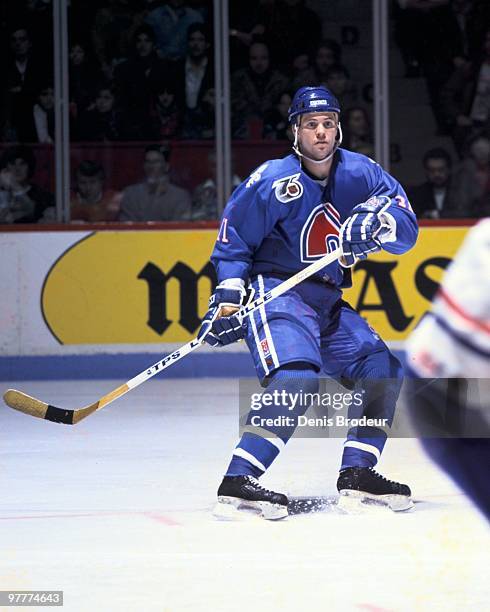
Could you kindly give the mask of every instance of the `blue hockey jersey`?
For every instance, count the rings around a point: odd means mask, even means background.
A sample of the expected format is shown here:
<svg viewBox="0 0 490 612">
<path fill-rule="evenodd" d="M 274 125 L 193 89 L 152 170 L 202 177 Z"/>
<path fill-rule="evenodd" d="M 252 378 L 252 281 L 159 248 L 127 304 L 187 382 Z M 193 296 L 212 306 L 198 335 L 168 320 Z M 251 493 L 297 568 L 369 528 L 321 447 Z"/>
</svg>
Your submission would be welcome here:
<svg viewBox="0 0 490 612">
<path fill-rule="evenodd" d="M 385 250 L 397 254 L 407 251 L 415 244 L 418 232 L 416 219 L 402 186 L 375 162 L 366 156 L 339 148 L 335 155 L 328 181 L 314 180 L 302 167 L 298 158 L 292 154 L 282 159 L 271 160 L 258 167 L 233 193 L 223 213 L 221 225 L 211 259 L 216 269 L 219 283 L 232 277 L 246 280 L 258 274 L 292 275 L 317 259 L 339 247 L 339 230 L 355 206 L 374 196 L 387 196 L 393 200 L 388 212 L 396 223 L 394 239 L 382 245 Z M 345 286 L 350 283 L 344 276 L 345 270 L 335 261 L 317 275 L 339 286 Z"/>
</svg>

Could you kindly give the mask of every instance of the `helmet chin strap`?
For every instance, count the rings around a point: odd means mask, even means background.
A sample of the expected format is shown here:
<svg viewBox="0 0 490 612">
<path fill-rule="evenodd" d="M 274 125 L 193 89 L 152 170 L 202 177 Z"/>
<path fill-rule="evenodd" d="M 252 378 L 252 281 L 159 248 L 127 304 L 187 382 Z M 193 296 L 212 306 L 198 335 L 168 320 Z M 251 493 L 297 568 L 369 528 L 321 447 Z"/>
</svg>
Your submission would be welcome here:
<svg viewBox="0 0 490 612">
<path fill-rule="evenodd" d="M 299 146 L 299 128 L 298 124 L 294 124 L 293 128 L 294 132 L 294 140 L 292 148 L 298 157 L 303 158 L 315 164 L 322 164 L 331 159 L 337 149 L 340 145 L 343 138 L 342 129 L 339 121 L 338 128 L 338 137 L 335 142 L 334 146 L 330 154 L 329 154 L 324 158 L 320 160 L 316 160 L 309 157 L 305 155 L 300 151 Z"/>
</svg>

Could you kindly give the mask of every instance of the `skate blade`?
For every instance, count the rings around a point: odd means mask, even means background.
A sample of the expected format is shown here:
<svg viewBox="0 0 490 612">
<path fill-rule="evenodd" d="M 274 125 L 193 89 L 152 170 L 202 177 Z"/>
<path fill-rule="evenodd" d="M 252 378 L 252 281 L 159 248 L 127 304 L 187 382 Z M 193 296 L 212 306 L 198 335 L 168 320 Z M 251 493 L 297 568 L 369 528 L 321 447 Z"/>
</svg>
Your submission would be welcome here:
<svg viewBox="0 0 490 612">
<path fill-rule="evenodd" d="M 273 504 L 269 502 L 251 501 L 225 496 L 218 496 L 218 502 L 214 508 L 212 513 L 214 517 L 220 520 L 245 520 L 253 518 L 260 518 L 268 520 L 278 520 L 288 517 L 288 512 L 287 507 L 277 504 Z"/>
<path fill-rule="evenodd" d="M 374 510 L 378 507 L 388 508 L 395 512 L 401 512 L 409 510 L 414 506 L 413 502 L 410 497 L 392 494 L 382 495 L 376 495 L 361 491 L 353 490 L 341 490 L 337 505 L 339 509 L 347 513 L 352 514 L 361 513 L 367 510 Z"/>
</svg>

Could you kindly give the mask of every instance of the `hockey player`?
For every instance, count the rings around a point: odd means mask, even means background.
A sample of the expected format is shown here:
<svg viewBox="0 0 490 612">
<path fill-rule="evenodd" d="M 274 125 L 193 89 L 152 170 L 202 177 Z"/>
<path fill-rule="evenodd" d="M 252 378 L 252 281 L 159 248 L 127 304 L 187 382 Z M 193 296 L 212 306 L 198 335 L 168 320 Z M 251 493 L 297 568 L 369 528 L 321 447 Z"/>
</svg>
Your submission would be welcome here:
<svg viewBox="0 0 490 612">
<path fill-rule="evenodd" d="M 454 379 L 475 378 L 490 379 L 490 220 L 484 220 L 470 231 L 455 259 L 447 270 L 431 310 L 418 325 L 407 342 L 407 359 L 410 369 L 420 378 L 438 379 L 450 379 L 454 388 Z M 464 401 L 462 406 L 461 393 L 447 397 L 443 385 L 425 384 L 421 385 L 414 381 L 411 385 L 413 392 L 410 404 L 416 426 L 423 427 L 423 420 L 428 417 L 433 424 L 443 406 L 452 411 L 467 411 L 465 416 L 473 416 L 468 420 L 481 438 L 447 437 L 421 437 L 422 444 L 434 461 L 448 473 L 470 497 L 485 515 L 490 519 L 490 489 L 488 477 L 488 467 L 490 463 L 490 424 L 488 418 L 488 397 L 481 398 L 481 404 L 474 406 Z"/>
<path fill-rule="evenodd" d="M 352 386 L 357 380 L 386 379 L 385 392 L 365 401 L 370 416 L 392 419 L 401 384 L 402 370 L 399 362 L 375 332 L 342 298 L 342 288 L 351 285 L 351 268 L 356 262 L 381 249 L 397 255 L 414 246 L 418 230 L 415 216 L 399 183 L 370 158 L 340 148 L 342 138 L 339 102 L 325 87 L 302 87 L 295 94 L 288 114 L 294 136 L 293 153 L 283 159 L 271 160 L 261 165 L 235 190 L 226 207 L 212 257 L 219 281 L 199 334 L 211 346 L 222 346 L 245 338 L 254 361 L 258 377 L 268 392 L 309 393 L 317 391 L 319 371 Z M 294 431 L 294 427 L 265 427 L 264 437 L 250 432 L 244 433 L 235 450 L 218 492 L 217 516 L 246 507 L 254 507 L 266 518 L 275 519 L 287 516 L 287 496 L 262 487 L 257 480 L 271 464 Z M 386 479 L 373 470 L 385 444 L 385 433 L 370 427 L 358 427 L 349 431 L 344 447 L 337 487 L 341 495 L 373 497 L 386 503 L 393 509 L 405 509 L 411 505 L 409 487 Z M 256 295 L 263 294 L 311 262 L 341 246 L 343 258 L 268 304 L 246 323 L 235 314 L 244 302 L 249 282 Z M 279 414 L 282 408 L 273 405 L 262 411 L 262 416 Z M 289 411 L 297 417 L 305 412 L 306 406 Z"/>
</svg>

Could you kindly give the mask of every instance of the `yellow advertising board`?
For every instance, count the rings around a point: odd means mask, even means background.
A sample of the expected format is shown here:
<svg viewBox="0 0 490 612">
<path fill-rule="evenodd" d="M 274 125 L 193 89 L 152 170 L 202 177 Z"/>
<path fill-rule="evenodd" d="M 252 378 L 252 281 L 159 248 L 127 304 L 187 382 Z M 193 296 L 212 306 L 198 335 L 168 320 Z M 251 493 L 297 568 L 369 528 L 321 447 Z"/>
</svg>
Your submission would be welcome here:
<svg viewBox="0 0 490 612">
<path fill-rule="evenodd" d="M 54 336 L 63 344 L 102 344 L 179 342 L 191 339 L 198 327 L 200 319 L 206 311 L 208 299 L 215 281 L 214 270 L 208 259 L 216 236 L 216 230 L 204 231 L 177 230 L 173 231 L 118 231 L 96 232 L 74 245 L 59 257 L 47 276 L 42 293 L 42 307 L 45 320 Z"/>
<path fill-rule="evenodd" d="M 428 308 L 435 294 L 444 271 L 461 244 L 468 229 L 464 227 L 425 227 L 420 229 L 418 241 L 412 250 L 400 256 L 395 256 L 385 252 L 379 253 L 360 263 L 355 267 L 353 278 L 353 287 L 344 293 L 344 297 L 378 332 L 385 341 L 400 341 L 406 338 Z"/>
<path fill-rule="evenodd" d="M 207 307 L 207 302 L 216 277 L 209 259 L 216 235 L 216 230 L 169 230 L 163 231 L 112 231 L 96 232 L 73 245 L 56 260 L 46 277 L 42 293 L 43 316 L 54 337 L 62 344 L 183 343 L 194 337 Z M 416 248 L 400 257 L 382 253 L 358 264 L 353 274 L 354 287 L 345 292 L 345 299 L 358 309 L 386 341 L 403 340 L 427 309 L 445 268 L 462 242 L 468 228 L 422 228 Z"/>
</svg>

